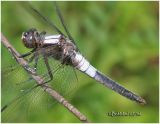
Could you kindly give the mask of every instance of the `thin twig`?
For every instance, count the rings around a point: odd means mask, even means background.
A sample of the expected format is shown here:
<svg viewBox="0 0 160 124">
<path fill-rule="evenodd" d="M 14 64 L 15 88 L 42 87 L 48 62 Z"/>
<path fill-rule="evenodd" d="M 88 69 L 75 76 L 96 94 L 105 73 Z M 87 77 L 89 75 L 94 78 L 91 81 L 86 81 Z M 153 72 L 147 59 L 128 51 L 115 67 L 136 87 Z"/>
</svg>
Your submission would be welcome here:
<svg viewBox="0 0 160 124">
<path fill-rule="evenodd" d="M 36 74 L 33 74 L 29 73 L 38 85 L 41 86 L 42 89 L 55 99 L 66 108 L 74 115 L 82 122 L 88 123 L 88 121 L 85 115 L 84 115 L 76 108 L 71 104 L 62 96 L 56 91 L 49 86 L 48 84 L 44 84 L 44 82 L 43 78 Z M 23 67 L 27 67 L 25 66 L 28 65 L 27 61 L 22 58 L 17 57 L 21 55 L 16 51 L 16 50 L 9 42 L 5 36 L 1 33 L 1 40 L 4 46 L 12 53 L 11 50 L 16 54 L 12 54 L 16 60 L 18 64 L 20 64 L 24 69 L 28 72 L 26 68 Z"/>
</svg>

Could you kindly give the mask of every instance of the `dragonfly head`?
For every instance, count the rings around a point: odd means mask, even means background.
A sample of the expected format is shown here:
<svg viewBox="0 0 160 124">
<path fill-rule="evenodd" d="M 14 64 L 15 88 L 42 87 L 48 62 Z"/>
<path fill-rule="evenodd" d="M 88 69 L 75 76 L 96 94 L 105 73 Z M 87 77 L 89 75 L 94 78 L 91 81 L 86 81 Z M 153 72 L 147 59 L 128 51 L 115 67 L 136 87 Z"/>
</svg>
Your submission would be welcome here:
<svg viewBox="0 0 160 124">
<path fill-rule="evenodd" d="M 27 31 L 22 33 L 22 38 L 21 38 L 25 46 L 25 47 L 30 48 L 35 48 L 37 45 L 37 40 L 39 36 L 39 34 L 37 30 L 32 28 L 33 29 L 31 29 Z"/>
</svg>

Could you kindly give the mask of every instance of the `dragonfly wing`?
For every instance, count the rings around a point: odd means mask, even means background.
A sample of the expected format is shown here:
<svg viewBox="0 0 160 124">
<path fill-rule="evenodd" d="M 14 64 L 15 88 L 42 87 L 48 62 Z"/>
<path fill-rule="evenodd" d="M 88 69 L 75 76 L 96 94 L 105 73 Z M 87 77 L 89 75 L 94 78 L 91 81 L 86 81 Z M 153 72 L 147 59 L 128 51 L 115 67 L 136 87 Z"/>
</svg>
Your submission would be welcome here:
<svg viewBox="0 0 160 124">
<path fill-rule="evenodd" d="M 35 86 L 35 82 L 28 74 L 23 68 L 19 68 L 17 72 L 16 73 L 12 73 L 12 77 L 8 77 L 2 78 L 3 85 L 2 88 L 2 106 L 3 106 L 9 103 L 13 98 L 17 98 L 17 96 L 23 96 L 21 97 L 16 100 L 11 104 L 2 112 L 2 122 L 24 122 L 19 118 L 20 116 L 26 120 L 32 118 L 32 113 L 39 111 L 42 111 L 39 113 L 44 113 L 52 109 L 54 114 L 54 108 L 56 101 L 42 90 L 41 87 L 34 88 L 34 89 L 29 92 L 25 95 L 21 95 L 26 91 L 30 89 Z M 49 63 L 51 67 L 51 71 L 53 74 L 53 80 L 49 82 L 50 86 L 61 94 L 68 98 L 72 97 L 71 96 L 72 91 L 76 90 L 77 85 L 76 81 L 77 81 L 73 68 L 69 66 L 64 66 L 58 61 L 54 60 L 52 56 L 50 56 L 49 61 Z M 41 56 L 40 54 L 37 66 L 37 73 L 42 76 L 45 80 L 48 80 L 49 76 L 44 63 L 42 54 Z M 28 64 L 32 67 L 34 67 L 34 61 Z"/>
<path fill-rule="evenodd" d="M 62 25 L 64 29 L 67 34 L 68 38 L 76 45 L 76 44 L 68 29 L 65 23 L 64 24 L 64 20 L 60 10 L 56 2 L 54 2 L 55 8 L 56 8 L 56 12 L 59 18 Z"/>
</svg>

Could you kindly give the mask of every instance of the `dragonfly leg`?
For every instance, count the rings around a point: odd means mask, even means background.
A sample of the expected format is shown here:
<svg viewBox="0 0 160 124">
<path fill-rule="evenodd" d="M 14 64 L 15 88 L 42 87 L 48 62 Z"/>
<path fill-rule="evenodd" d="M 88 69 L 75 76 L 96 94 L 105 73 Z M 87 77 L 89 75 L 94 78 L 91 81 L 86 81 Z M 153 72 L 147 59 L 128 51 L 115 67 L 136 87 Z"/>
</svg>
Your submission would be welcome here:
<svg viewBox="0 0 160 124">
<path fill-rule="evenodd" d="M 30 57 L 28 61 L 28 63 L 31 63 L 35 57 L 35 55 L 34 55 Z"/>
<path fill-rule="evenodd" d="M 27 53 L 20 55 L 19 58 L 23 58 L 30 55 L 31 54 L 37 49 L 35 47 L 34 49 Z"/>
<path fill-rule="evenodd" d="M 34 69 L 36 72 L 37 68 L 37 65 L 39 57 L 38 52 L 35 52 L 33 56 L 30 58 L 28 62 L 30 63 L 34 60 L 32 59 L 35 59 Z"/>
<path fill-rule="evenodd" d="M 36 72 L 37 68 L 37 67 L 39 56 L 36 56 L 35 59 L 34 69 Z"/>
<path fill-rule="evenodd" d="M 26 70 L 31 74 L 35 75 L 35 72 L 34 69 L 31 68 L 27 63 L 26 65 L 23 65 L 23 68 Z M 19 56 L 12 50 L 12 48 L 8 47 L 9 50 L 10 50 L 10 52 L 13 54 L 13 56 L 15 58 L 16 61 L 18 61 L 16 57 L 21 58 L 21 55 Z M 32 52 L 36 50 L 35 48 L 31 52 Z M 31 54 L 31 53 L 30 53 Z M 16 57 L 15 56 L 16 56 Z"/>
<path fill-rule="evenodd" d="M 47 82 L 51 81 L 53 78 L 53 77 L 50 66 L 49 67 L 48 58 L 46 57 L 44 57 L 44 59 L 48 72 L 48 73 L 50 77 L 50 78 Z"/>
<path fill-rule="evenodd" d="M 12 54 L 18 57 L 19 58 L 23 58 L 33 53 L 37 48 L 32 49 L 30 52 L 23 54 L 19 56 L 11 49 L 13 48 L 8 47 L 8 48 Z"/>
<path fill-rule="evenodd" d="M 41 49 L 43 50 L 41 51 L 44 59 L 44 61 L 48 71 L 48 76 L 49 74 L 50 78 L 49 80 L 44 83 L 46 83 L 52 80 L 53 78 L 52 72 L 50 66 L 48 62 L 48 59 L 46 55 L 45 54 L 45 49 Z"/>
</svg>

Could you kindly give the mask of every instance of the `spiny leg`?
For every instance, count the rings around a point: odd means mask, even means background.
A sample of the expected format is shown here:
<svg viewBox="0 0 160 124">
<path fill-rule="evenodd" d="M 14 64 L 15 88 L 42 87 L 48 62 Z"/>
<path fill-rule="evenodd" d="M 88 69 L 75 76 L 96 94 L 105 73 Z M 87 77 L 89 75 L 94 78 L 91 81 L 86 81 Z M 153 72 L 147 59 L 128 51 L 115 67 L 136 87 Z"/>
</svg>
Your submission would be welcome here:
<svg viewBox="0 0 160 124">
<path fill-rule="evenodd" d="M 35 52 L 33 56 L 30 58 L 28 62 L 29 62 L 29 63 L 33 61 L 33 58 L 35 60 L 34 67 L 35 72 L 37 69 L 37 67 L 39 56 L 38 52 Z"/>
<path fill-rule="evenodd" d="M 39 59 L 38 52 L 34 52 L 33 54 L 34 55 L 30 57 L 28 61 L 28 63 L 30 63 L 34 60 L 33 59 L 35 60 L 34 67 L 34 68 L 29 66 L 29 65 L 24 66 L 27 71 L 30 71 L 28 72 L 32 74 L 35 73 L 36 73 L 38 60 Z M 34 69 L 34 72 L 33 71 Z"/>
<path fill-rule="evenodd" d="M 35 47 L 32 51 L 31 51 L 27 53 L 22 55 L 18 55 L 18 54 L 14 52 L 15 51 L 11 49 L 13 48 L 8 47 L 9 50 L 12 54 L 15 60 L 18 62 L 18 59 L 16 58 L 22 58 L 27 56 L 33 53 L 36 49 Z M 23 68 L 29 72 L 31 74 L 35 75 L 35 71 L 27 64 L 23 65 Z"/>
<path fill-rule="evenodd" d="M 23 54 L 18 56 L 12 49 L 13 48 L 8 47 L 8 48 L 13 55 L 18 57 L 19 58 L 23 58 L 27 56 L 28 56 L 34 52 L 37 48 L 32 49 L 30 52 Z"/>
<path fill-rule="evenodd" d="M 52 80 L 53 80 L 53 77 L 52 71 L 49 65 L 47 56 L 45 54 L 45 49 L 43 49 L 41 50 L 44 60 L 44 61 L 46 65 L 48 72 L 48 73 L 50 77 L 50 79 L 49 80 L 44 82 L 41 84 L 39 84 L 39 86 L 43 85 L 47 83 Z M 58 69 L 64 66 L 64 64 L 60 64 L 62 65 L 58 66 L 58 68 L 53 71 L 54 74 L 57 70 L 58 72 Z M 70 56 L 66 56 L 63 61 L 65 63 L 68 59 Z"/>
<path fill-rule="evenodd" d="M 30 57 L 28 61 L 28 63 L 30 63 L 34 60 L 32 59 L 35 59 L 35 55 L 34 55 Z"/>
<path fill-rule="evenodd" d="M 47 81 L 43 83 L 43 84 L 47 83 L 53 79 L 53 76 L 52 71 L 49 65 L 47 56 L 45 54 L 45 49 L 42 49 L 41 51 L 44 58 L 44 61 L 46 65 L 48 72 L 48 73 L 50 77 L 51 78 Z M 64 62 L 68 62 L 67 61 L 70 56 L 65 56 L 62 63 L 63 63 L 62 66 L 66 63 Z M 57 71 L 56 69 L 55 71 Z"/>
<path fill-rule="evenodd" d="M 53 78 L 52 72 L 50 66 L 48 62 L 48 59 L 46 55 L 45 54 L 45 49 L 43 49 L 41 50 L 44 60 L 45 64 L 47 68 L 48 73 L 50 77 L 50 79 L 49 80 L 44 83 L 46 83 L 52 80 Z"/>
<path fill-rule="evenodd" d="M 49 67 L 48 58 L 46 57 L 44 57 L 44 60 L 48 71 L 48 75 L 49 73 L 50 79 L 47 81 L 45 82 L 47 82 L 51 81 L 53 78 L 53 77 L 50 66 Z"/>
<path fill-rule="evenodd" d="M 34 48 L 34 49 L 27 53 L 23 54 L 17 57 L 22 58 L 23 58 L 27 56 L 28 56 L 34 52 L 36 52 L 34 51 L 38 48 Z"/>
<path fill-rule="evenodd" d="M 37 66 L 39 58 L 38 54 L 35 58 L 34 70 L 36 71 L 37 70 Z"/>
</svg>

